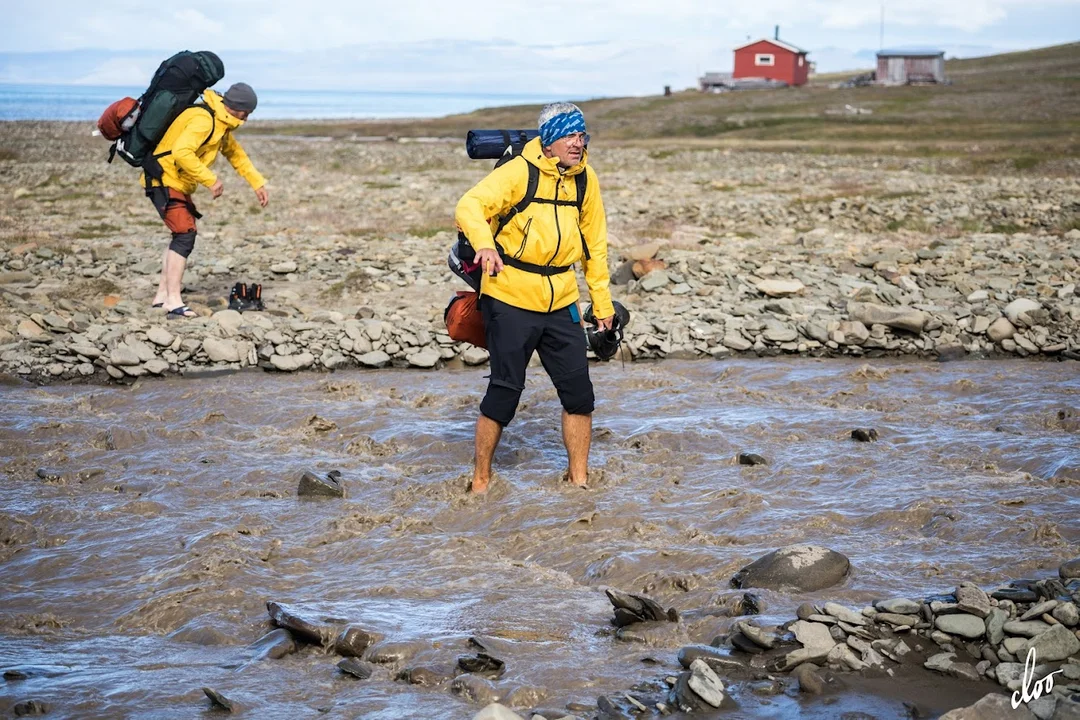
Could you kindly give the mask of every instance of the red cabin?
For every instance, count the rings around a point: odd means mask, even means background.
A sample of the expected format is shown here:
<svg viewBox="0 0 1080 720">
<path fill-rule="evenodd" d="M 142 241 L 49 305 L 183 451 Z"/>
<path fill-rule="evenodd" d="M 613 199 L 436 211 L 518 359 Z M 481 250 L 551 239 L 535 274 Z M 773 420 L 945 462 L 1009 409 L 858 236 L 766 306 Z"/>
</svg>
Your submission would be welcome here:
<svg viewBox="0 0 1080 720">
<path fill-rule="evenodd" d="M 810 68 L 806 57 L 809 52 L 777 39 L 761 39 L 734 49 L 734 79 L 753 78 L 760 78 L 784 82 L 791 86 L 801 86 L 807 82 Z"/>
</svg>

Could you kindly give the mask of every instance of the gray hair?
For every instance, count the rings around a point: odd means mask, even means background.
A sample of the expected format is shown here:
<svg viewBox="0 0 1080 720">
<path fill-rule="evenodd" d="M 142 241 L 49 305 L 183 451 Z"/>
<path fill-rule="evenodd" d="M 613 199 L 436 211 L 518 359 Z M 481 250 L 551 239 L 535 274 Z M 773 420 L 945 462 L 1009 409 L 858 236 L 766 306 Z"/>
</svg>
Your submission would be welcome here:
<svg viewBox="0 0 1080 720">
<path fill-rule="evenodd" d="M 565 113 L 577 112 L 582 113 L 579 107 L 572 103 L 568 102 L 556 102 L 544 106 L 541 111 L 538 118 L 538 128 L 543 126 L 547 121 L 556 116 Z"/>
</svg>

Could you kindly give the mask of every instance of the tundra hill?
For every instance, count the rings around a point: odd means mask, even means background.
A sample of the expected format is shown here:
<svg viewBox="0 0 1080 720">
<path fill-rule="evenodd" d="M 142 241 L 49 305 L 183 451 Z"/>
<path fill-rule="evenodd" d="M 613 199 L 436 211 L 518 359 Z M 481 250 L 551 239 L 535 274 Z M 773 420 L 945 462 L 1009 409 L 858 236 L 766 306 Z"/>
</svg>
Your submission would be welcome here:
<svg viewBox="0 0 1080 720">
<path fill-rule="evenodd" d="M 580 101 L 596 141 L 653 145 L 666 150 L 689 146 L 727 147 L 748 150 L 963 158 L 986 169 L 1006 163 L 1017 169 L 1050 170 L 1055 160 L 1080 158 L 1080 42 L 1041 49 L 946 62 L 947 85 L 835 88 L 837 83 L 858 73 L 816 77 L 807 87 L 709 94 L 688 90 L 665 96 L 631 97 Z M 364 121 L 273 121 L 256 124 L 249 132 L 321 136 L 462 137 L 471 128 L 533 127 L 540 106 L 530 105 L 485 109 L 471 113 L 431 119 Z"/>
</svg>

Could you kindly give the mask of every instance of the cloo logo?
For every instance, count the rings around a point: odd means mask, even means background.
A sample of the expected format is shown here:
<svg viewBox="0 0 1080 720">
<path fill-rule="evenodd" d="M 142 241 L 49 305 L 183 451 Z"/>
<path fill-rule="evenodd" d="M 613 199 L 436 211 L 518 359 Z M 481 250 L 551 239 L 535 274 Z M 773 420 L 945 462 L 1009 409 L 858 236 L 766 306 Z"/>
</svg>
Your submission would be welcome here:
<svg viewBox="0 0 1080 720">
<path fill-rule="evenodd" d="M 1033 647 L 1028 652 L 1023 673 L 1021 689 L 1013 693 L 1011 699 L 1011 707 L 1016 710 L 1021 705 L 1038 699 L 1044 694 L 1048 694 L 1054 687 L 1053 675 L 1064 672 L 1061 670 L 1055 671 L 1048 674 L 1040 680 L 1033 683 L 1036 663 L 1036 653 Z"/>
</svg>

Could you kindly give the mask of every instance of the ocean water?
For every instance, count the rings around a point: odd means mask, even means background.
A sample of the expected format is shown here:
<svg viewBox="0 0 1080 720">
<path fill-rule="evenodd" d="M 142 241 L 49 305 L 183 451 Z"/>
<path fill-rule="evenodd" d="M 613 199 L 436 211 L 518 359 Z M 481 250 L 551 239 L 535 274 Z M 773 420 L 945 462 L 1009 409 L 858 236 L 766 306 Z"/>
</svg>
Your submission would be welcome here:
<svg viewBox="0 0 1080 720">
<path fill-rule="evenodd" d="M 481 108 L 525 104 L 537 104 L 550 101 L 550 96 L 529 95 L 447 93 L 284 90 L 260 89 L 257 117 L 261 119 L 313 119 L 435 117 L 473 111 Z M 137 97 L 146 88 L 109 86 L 0 84 L 0 120 L 44 120 L 87 121 L 96 120 L 110 103 L 125 96 Z"/>
</svg>

